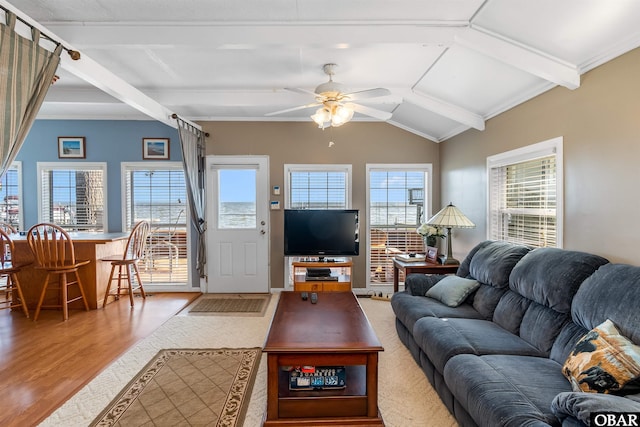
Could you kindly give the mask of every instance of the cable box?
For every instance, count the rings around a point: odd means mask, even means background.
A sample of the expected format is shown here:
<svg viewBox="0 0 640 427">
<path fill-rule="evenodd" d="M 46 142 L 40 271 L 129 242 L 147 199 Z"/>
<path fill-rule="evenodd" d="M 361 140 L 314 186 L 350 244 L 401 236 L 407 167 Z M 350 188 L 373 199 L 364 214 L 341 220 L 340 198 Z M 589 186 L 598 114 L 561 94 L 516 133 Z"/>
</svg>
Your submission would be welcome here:
<svg viewBox="0 0 640 427">
<path fill-rule="evenodd" d="M 338 276 L 309 276 L 307 275 L 305 279 L 307 281 L 338 281 Z"/>
<path fill-rule="evenodd" d="M 329 268 L 307 268 L 306 271 L 306 275 L 308 278 L 313 277 L 323 277 L 331 276 L 331 269 Z"/>
</svg>

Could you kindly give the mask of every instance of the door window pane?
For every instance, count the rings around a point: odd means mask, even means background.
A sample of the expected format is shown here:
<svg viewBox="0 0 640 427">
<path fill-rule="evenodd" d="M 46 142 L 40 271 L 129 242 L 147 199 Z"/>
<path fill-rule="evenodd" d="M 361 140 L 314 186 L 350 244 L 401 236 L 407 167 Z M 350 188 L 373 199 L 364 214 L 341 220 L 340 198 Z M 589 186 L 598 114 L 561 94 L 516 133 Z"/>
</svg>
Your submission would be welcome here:
<svg viewBox="0 0 640 427">
<path fill-rule="evenodd" d="M 219 200 L 218 207 L 218 229 L 255 229 L 257 225 L 256 198 L 256 185 L 257 171 L 254 169 L 222 169 L 218 171 Z"/>
</svg>

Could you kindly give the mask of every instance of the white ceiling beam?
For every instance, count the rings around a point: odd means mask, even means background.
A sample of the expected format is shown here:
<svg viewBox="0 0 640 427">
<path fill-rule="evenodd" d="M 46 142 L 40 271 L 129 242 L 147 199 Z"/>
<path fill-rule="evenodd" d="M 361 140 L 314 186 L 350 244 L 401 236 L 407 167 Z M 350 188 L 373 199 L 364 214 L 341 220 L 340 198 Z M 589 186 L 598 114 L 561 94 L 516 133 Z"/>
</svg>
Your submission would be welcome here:
<svg viewBox="0 0 640 427">
<path fill-rule="evenodd" d="M 544 54 L 514 41 L 473 28 L 469 28 L 458 33 L 455 37 L 456 44 L 476 51 L 524 71 L 572 90 L 580 87 L 580 74 L 576 66 Z"/>
<path fill-rule="evenodd" d="M 90 48 L 98 48 L 106 45 L 112 48 L 173 48 L 181 46 L 200 47 L 211 49 L 249 49 L 261 46 L 283 46 L 292 47 L 306 45 L 333 45 L 339 48 L 377 43 L 393 44 L 398 43 L 421 44 L 449 46 L 453 43 L 455 34 L 468 26 L 454 25 L 448 26 L 444 23 L 440 25 L 399 24 L 363 23 L 316 23 L 294 24 L 289 23 L 269 24 L 167 23 L 121 23 L 117 24 L 91 23 L 52 23 L 48 26 L 67 39 L 82 41 L 79 47 Z"/>
<path fill-rule="evenodd" d="M 313 96 L 301 94 L 285 90 L 211 90 L 167 89 L 158 90 L 154 89 L 146 91 L 147 95 L 165 105 L 175 104 L 180 105 L 184 104 L 234 107 L 241 106 L 269 107 L 278 106 L 292 106 L 306 104 L 314 101 Z M 48 102 L 118 103 L 118 100 L 94 88 L 72 88 L 57 84 L 50 88 L 46 98 Z M 397 104 L 402 103 L 402 97 L 393 94 L 403 92 L 400 88 L 390 88 L 392 95 L 364 100 L 358 103 L 370 105 Z"/>
<path fill-rule="evenodd" d="M 418 92 L 411 91 L 403 94 L 404 101 L 433 112 L 444 117 L 448 118 L 457 122 L 481 131 L 485 129 L 485 121 L 482 116 L 455 105 Z"/>
<path fill-rule="evenodd" d="M 123 80 L 85 55 L 79 60 L 75 61 L 65 56 L 62 57 L 61 66 L 68 71 L 99 89 L 154 119 L 164 123 L 172 127 L 177 128 L 177 122 L 171 118 L 172 111 L 157 102 Z"/>
<path fill-rule="evenodd" d="M 85 54 L 39 23 L 9 3 L 4 0 L 0 0 L 0 4 L 18 16 L 30 25 L 63 45 L 68 49 L 79 50 L 82 58 L 74 62 L 68 55 L 62 55 L 60 65 L 61 67 L 103 91 L 138 110 L 152 118 L 177 129 L 177 121 L 171 118 L 171 111 L 126 82 L 93 60 Z M 196 128 L 201 129 L 197 124 L 192 123 Z"/>
</svg>

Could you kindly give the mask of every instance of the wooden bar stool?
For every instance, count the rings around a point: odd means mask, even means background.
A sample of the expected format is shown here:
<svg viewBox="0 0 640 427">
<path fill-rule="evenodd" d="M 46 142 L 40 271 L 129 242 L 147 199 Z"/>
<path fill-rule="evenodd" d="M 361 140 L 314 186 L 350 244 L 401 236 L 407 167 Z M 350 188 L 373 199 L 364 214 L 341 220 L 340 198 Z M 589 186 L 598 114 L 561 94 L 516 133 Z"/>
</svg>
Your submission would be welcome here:
<svg viewBox="0 0 640 427">
<path fill-rule="evenodd" d="M 103 258 L 102 261 L 110 261 L 112 266 L 102 307 L 106 306 L 109 296 L 113 296 L 117 301 L 124 290 L 128 293 L 131 307 L 134 307 L 133 292 L 139 289 L 143 300 L 146 296 L 139 273 L 138 263 L 143 257 L 145 253 L 145 248 L 150 229 L 149 223 L 145 221 L 140 221 L 133 228 L 128 239 L 125 251 L 122 257 L 117 257 Z M 110 293 L 112 282 L 117 279 L 117 289 L 114 293 Z M 132 282 L 132 269 L 135 276 L 137 284 L 135 287 Z M 122 283 L 125 278 L 127 283 L 126 287 L 122 287 Z M 117 278 L 115 276 L 116 267 L 118 269 Z"/>
<path fill-rule="evenodd" d="M 4 277 L 4 281 L 0 279 L 0 291 L 5 293 L 5 297 L 4 301 L 0 301 L 0 309 L 7 309 L 21 307 L 26 317 L 29 318 L 28 310 L 17 275 L 24 265 L 20 266 L 13 264 L 12 259 L 12 255 L 14 251 L 14 244 L 7 232 L 0 228 L 0 278 Z"/>
<path fill-rule="evenodd" d="M 41 308 L 56 307 L 61 307 L 63 312 L 63 320 L 68 320 L 68 305 L 76 300 L 82 300 L 86 311 L 90 310 L 78 272 L 79 268 L 90 263 L 90 260 L 76 260 L 75 255 L 73 241 L 65 230 L 55 224 L 39 223 L 30 228 L 27 234 L 27 241 L 38 265 L 34 268 L 43 270 L 47 273 L 34 316 L 34 322 L 38 318 Z M 58 304 L 43 306 L 45 295 L 48 290 L 58 290 Z M 79 288 L 79 296 L 69 297 L 69 288 L 75 285 Z M 58 275 L 58 287 L 52 286 L 51 280 Z M 72 280 L 68 280 L 69 273 L 73 275 Z"/>
</svg>

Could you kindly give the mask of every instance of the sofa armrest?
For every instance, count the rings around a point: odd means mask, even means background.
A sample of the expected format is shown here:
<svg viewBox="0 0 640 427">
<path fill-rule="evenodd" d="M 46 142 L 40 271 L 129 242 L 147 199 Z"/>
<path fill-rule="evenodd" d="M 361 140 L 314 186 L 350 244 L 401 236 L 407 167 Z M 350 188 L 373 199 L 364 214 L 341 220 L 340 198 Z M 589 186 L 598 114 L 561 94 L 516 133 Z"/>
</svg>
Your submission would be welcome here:
<svg viewBox="0 0 640 427">
<path fill-rule="evenodd" d="M 590 414 L 593 412 L 604 412 L 608 411 L 625 412 L 640 412 L 640 402 L 621 396 L 606 394 L 575 392 L 564 392 L 557 395 L 552 402 L 551 408 L 553 413 L 563 422 L 563 426 L 568 425 L 580 425 L 580 421 L 583 425 L 590 426 Z"/>
<path fill-rule="evenodd" d="M 405 279 L 405 290 L 410 294 L 414 296 L 425 296 L 428 289 L 429 289 L 444 277 L 446 275 L 428 274 L 417 273 L 413 273 L 408 275 Z"/>
</svg>

